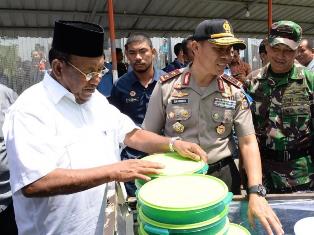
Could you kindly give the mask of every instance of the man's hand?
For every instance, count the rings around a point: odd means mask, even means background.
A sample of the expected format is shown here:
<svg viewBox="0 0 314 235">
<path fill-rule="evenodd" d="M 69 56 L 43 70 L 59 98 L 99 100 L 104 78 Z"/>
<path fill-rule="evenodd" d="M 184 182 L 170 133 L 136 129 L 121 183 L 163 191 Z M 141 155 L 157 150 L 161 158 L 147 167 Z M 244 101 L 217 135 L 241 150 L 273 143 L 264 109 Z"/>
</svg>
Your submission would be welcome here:
<svg viewBox="0 0 314 235">
<path fill-rule="evenodd" d="M 255 227 L 254 218 L 255 217 L 257 218 L 264 227 L 268 234 L 269 235 L 273 235 L 272 229 L 273 230 L 274 230 L 276 235 L 280 235 L 284 234 L 284 232 L 282 228 L 282 225 L 279 219 L 275 213 L 269 205 L 266 199 L 256 194 L 250 194 L 249 196 L 248 211 L 248 218 L 250 223 L 252 227 Z"/>
<path fill-rule="evenodd" d="M 126 160 L 112 165 L 110 171 L 111 171 L 110 175 L 110 179 L 113 181 L 124 182 L 130 181 L 136 179 L 140 179 L 148 181 L 152 178 L 146 175 L 157 174 L 161 173 L 159 169 L 165 168 L 162 164 L 143 160 L 132 159 L 130 160 Z"/>
<path fill-rule="evenodd" d="M 179 140 L 175 140 L 173 144 L 174 148 L 181 156 L 192 159 L 192 160 L 199 161 L 201 160 L 207 163 L 207 155 L 205 151 L 198 145 L 194 143 Z"/>
</svg>

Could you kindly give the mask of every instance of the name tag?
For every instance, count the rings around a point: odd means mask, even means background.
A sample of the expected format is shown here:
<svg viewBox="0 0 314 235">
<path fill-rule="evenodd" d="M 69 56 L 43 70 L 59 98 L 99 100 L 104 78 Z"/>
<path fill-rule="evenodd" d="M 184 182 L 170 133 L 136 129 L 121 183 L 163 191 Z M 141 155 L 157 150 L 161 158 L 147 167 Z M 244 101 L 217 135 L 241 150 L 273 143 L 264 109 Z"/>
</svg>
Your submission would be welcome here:
<svg viewBox="0 0 314 235">
<path fill-rule="evenodd" d="M 189 104 L 188 99 L 174 99 L 170 101 L 173 103 L 171 104 L 188 104 L 188 102 Z"/>
<path fill-rule="evenodd" d="M 218 107 L 229 109 L 235 109 L 236 107 L 236 101 L 227 99 L 215 98 L 214 103 L 215 106 Z"/>
</svg>

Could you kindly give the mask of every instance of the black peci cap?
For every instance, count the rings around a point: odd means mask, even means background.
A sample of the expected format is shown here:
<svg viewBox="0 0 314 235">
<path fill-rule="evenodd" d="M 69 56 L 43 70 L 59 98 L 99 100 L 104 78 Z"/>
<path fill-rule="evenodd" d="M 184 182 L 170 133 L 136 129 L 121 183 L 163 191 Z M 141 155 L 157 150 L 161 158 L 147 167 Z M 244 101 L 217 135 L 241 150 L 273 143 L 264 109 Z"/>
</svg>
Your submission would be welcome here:
<svg viewBox="0 0 314 235">
<path fill-rule="evenodd" d="M 237 48 L 242 50 L 246 48 L 244 41 L 239 39 L 234 36 L 232 27 L 229 22 L 225 19 L 214 19 L 210 20 L 206 20 L 200 23 L 196 28 L 194 32 L 193 39 L 197 41 L 207 40 L 212 43 L 218 45 L 233 45 Z"/>
<path fill-rule="evenodd" d="M 98 57 L 103 55 L 104 45 L 104 31 L 102 27 L 98 25 L 85 22 L 77 21 L 56 21 L 55 23 L 52 47 L 58 51 L 74 55 L 86 57 Z"/>
</svg>

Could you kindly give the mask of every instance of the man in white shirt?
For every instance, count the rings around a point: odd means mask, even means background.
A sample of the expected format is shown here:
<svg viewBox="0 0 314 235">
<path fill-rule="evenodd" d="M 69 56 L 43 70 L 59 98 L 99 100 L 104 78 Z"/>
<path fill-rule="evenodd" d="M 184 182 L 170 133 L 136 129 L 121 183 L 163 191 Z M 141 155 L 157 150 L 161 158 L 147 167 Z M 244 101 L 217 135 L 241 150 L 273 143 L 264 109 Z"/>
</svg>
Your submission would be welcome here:
<svg viewBox="0 0 314 235">
<path fill-rule="evenodd" d="M 298 48 L 298 54 L 296 58 L 299 63 L 306 67 L 310 70 L 314 71 L 314 54 L 313 41 L 308 39 L 304 39 L 306 38 L 302 39 L 300 44 Z"/>
<path fill-rule="evenodd" d="M 49 60 L 52 70 L 50 74 L 46 73 L 43 81 L 33 86 L 24 92 L 10 109 L 6 117 L 3 129 L 8 155 L 14 206 L 19 234 L 81 234 L 85 235 L 94 234 L 103 234 L 106 201 L 107 183 L 113 181 L 128 181 L 136 178 L 148 180 L 147 174 L 156 174 L 162 165 L 141 160 L 130 160 L 119 162 L 119 146 L 126 145 L 139 150 L 150 153 L 168 151 L 173 148 L 182 155 L 194 159 L 205 159 L 205 153 L 198 145 L 182 141 L 167 138 L 139 129 L 130 119 L 108 103 L 105 97 L 95 90 L 101 78 L 105 73 L 103 52 L 104 32 L 100 26 L 84 22 L 70 21 L 56 21 L 55 26 L 52 47 L 49 53 Z"/>
</svg>

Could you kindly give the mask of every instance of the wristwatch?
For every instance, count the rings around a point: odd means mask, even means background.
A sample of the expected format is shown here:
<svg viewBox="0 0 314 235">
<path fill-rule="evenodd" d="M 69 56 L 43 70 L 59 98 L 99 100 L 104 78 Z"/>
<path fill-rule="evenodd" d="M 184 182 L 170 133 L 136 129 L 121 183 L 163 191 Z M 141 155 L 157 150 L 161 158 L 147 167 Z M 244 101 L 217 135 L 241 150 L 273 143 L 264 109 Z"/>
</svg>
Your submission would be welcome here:
<svg viewBox="0 0 314 235">
<path fill-rule="evenodd" d="M 257 184 L 259 185 L 254 185 L 248 188 L 247 190 L 247 194 L 250 194 L 255 193 L 259 195 L 260 196 L 265 197 L 266 195 L 266 188 L 261 184 Z"/>
<path fill-rule="evenodd" d="M 175 152 L 174 146 L 174 142 L 177 140 L 181 140 L 181 138 L 179 137 L 174 137 L 170 138 L 169 144 L 169 148 L 170 152 Z"/>
</svg>

